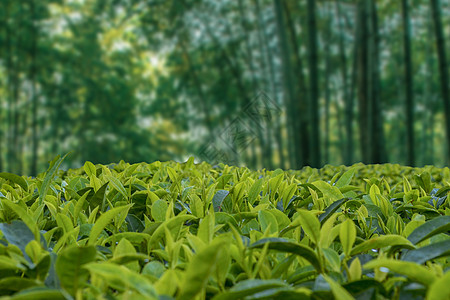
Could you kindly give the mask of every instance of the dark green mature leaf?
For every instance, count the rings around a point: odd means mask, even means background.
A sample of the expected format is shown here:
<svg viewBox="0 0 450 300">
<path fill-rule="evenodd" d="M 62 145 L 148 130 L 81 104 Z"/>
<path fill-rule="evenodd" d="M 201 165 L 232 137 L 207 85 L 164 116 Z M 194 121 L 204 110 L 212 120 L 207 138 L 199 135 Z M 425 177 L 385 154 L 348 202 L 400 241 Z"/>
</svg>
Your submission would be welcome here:
<svg viewBox="0 0 450 300">
<path fill-rule="evenodd" d="M 450 216 L 441 216 L 428 221 L 415 229 L 408 237 L 409 241 L 414 244 L 420 243 L 420 242 L 437 234 L 450 231 Z"/>
<path fill-rule="evenodd" d="M 19 277 L 15 276 L 16 277 L 8 277 L 0 279 L 0 290 L 5 290 L 17 292 L 20 291 L 30 288 L 38 286 L 43 286 L 43 283 L 38 280 Z"/>
<path fill-rule="evenodd" d="M 68 153 L 63 156 L 64 157 L 56 156 L 50 163 L 50 165 L 47 171 L 40 189 L 39 194 L 39 204 L 41 204 L 44 200 L 49 188 L 50 188 L 50 184 L 59 168 L 63 160 L 67 157 L 69 153 Z"/>
<path fill-rule="evenodd" d="M 33 219 L 30 214 L 28 214 L 27 210 L 20 206 L 7 199 L 3 199 L 1 202 L 2 204 L 10 209 L 16 213 L 33 233 L 35 238 L 39 243 L 40 239 L 40 233 L 36 223 Z"/>
<path fill-rule="evenodd" d="M 27 260 L 31 262 L 30 258 L 28 256 L 25 251 L 26 245 L 31 241 L 35 239 L 35 237 L 33 233 L 24 222 L 17 220 L 13 220 L 11 224 L 4 223 L 0 223 L 0 230 L 3 234 L 5 238 L 9 243 L 18 247 L 22 252 Z"/>
<path fill-rule="evenodd" d="M 423 264 L 427 261 L 441 257 L 450 256 L 450 240 L 446 240 L 440 242 L 434 243 L 430 245 L 413 250 L 408 251 L 402 258 L 402 260 L 407 261 L 415 262 L 419 264 Z"/>
<path fill-rule="evenodd" d="M 294 254 L 300 256 L 304 258 L 312 264 L 316 269 L 316 270 L 320 270 L 320 263 L 316 254 L 312 249 L 306 246 L 301 245 L 297 243 L 291 242 L 281 238 L 266 238 L 258 241 L 254 243 L 249 246 L 250 249 L 255 248 L 263 248 L 268 242 L 268 249 L 283 252 Z"/>
<path fill-rule="evenodd" d="M 225 190 L 218 190 L 214 196 L 212 200 L 213 206 L 215 212 L 221 211 L 221 207 L 222 203 L 227 196 L 229 195 L 229 191 Z"/>
<path fill-rule="evenodd" d="M 326 208 L 324 213 L 320 214 L 318 217 L 321 224 L 322 226 L 330 217 L 330 216 L 336 212 L 342 204 L 349 200 L 348 198 L 343 198 L 341 199 L 336 201 Z"/>
<path fill-rule="evenodd" d="M 8 180 L 20 186 L 23 190 L 27 191 L 28 189 L 28 185 L 25 179 L 22 177 L 12 173 L 2 172 L 1 174 L 0 172 L 0 177 Z"/>
<path fill-rule="evenodd" d="M 59 254 L 55 266 L 61 285 L 68 293 L 74 296 L 79 288 L 83 288 L 87 281 L 89 273 L 84 268 L 83 270 L 82 266 L 95 260 L 97 253 L 96 248 L 93 246 L 79 247 L 75 245 L 62 250 Z"/>
<path fill-rule="evenodd" d="M 93 196 L 88 199 L 87 201 L 89 204 L 90 209 L 93 210 L 95 207 L 100 206 L 100 211 L 103 212 L 107 208 L 103 205 L 106 190 L 108 185 L 108 182 L 107 182 L 98 189 Z"/>
<path fill-rule="evenodd" d="M 238 283 L 231 288 L 231 289 L 224 293 L 218 295 L 213 298 L 213 300 L 227 300 L 242 299 L 247 296 L 256 294 L 256 293 L 267 290 L 275 288 L 284 287 L 289 287 L 286 283 L 281 280 L 275 279 L 266 280 L 256 279 L 251 279 L 249 280 L 245 280 Z"/>
</svg>

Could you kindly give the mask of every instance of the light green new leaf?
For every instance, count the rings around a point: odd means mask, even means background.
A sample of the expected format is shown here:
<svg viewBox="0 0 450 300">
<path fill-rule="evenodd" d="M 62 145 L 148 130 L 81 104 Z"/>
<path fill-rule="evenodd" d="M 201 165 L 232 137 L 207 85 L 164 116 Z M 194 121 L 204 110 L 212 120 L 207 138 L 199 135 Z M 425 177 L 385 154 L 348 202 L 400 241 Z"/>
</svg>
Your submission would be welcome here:
<svg viewBox="0 0 450 300">
<path fill-rule="evenodd" d="M 350 253 L 352 256 L 372 249 L 382 248 L 390 246 L 395 246 L 408 249 L 415 249 L 415 246 L 409 241 L 405 238 L 399 235 L 387 235 L 383 236 L 379 236 L 368 240 L 354 247 Z"/>
<path fill-rule="evenodd" d="M 123 185 L 119 179 L 115 177 L 111 176 L 107 176 L 106 178 L 110 183 L 124 198 L 125 199 L 127 199 L 127 193 Z"/>
<path fill-rule="evenodd" d="M 351 168 L 345 172 L 339 179 L 336 183 L 335 186 L 339 188 L 349 185 L 356 171 L 356 168 Z"/>
<path fill-rule="evenodd" d="M 52 180 L 59 168 L 63 160 L 67 157 L 68 153 L 63 156 L 64 157 L 56 156 L 50 163 L 49 169 L 47 171 L 40 189 L 39 194 L 39 206 L 44 201 L 45 197 L 47 194 Z"/>
<path fill-rule="evenodd" d="M 383 267 L 388 269 L 393 272 L 406 276 L 410 280 L 421 283 L 427 286 L 431 285 L 436 279 L 434 273 L 422 265 L 411 262 L 400 261 L 392 259 L 374 259 L 365 264 L 364 267 L 366 269 L 370 269 Z"/>
<path fill-rule="evenodd" d="M 18 185 L 25 191 L 29 190 L 28 189 L 28 185 L 26 180 L 22 177 L 18 175 L 11 173 L 4 172 L 0 173 L 0 178 L 3 178 L 8 180 Z"/>
<path fill-rule="evenodd" d="M 161 199 L 159 199 L 151 205 L 151 215 L 153 219 L 157 222 L 161 222 L 165 220 L 166 216 L 167 208 L 168 210 L 168 205 L 166 201 Z"/>
<path fill-rule="evenodd" d="M 60 290 L 48 288 L 46 287 L 34 287 L 24 290 L 10 298 L 13 300 L 27 300 L 31 299 L 36 300 L 46 300 L 50 299 L 55 300 L 65 300 L 67 299 Z"/>
<path fill-rule="evenodd" d="M 202 291 L 206 287 L 208 280 L 215 268 L 221 248 L 226 244 L 224 240 L 218 242 L 214 242 L 202 250 L 196 255 L 194 257 L 187 267 L 184 277 L 183 281 L 180 288 L 179 300 L 187 300 L 194 299 L 196 295 Z"/>
<path fill-rule="evenodd" d="M 88 245 L 94 245 L 96 242 L 98 237 L 105 227 L 119 214 L 124 213 L 126 214 L 133 204 L 128 205 L 114 208 L 102 214 L 96 221 L 94 225 L 91 230 L 88 242 Z"/>
<path fill-rule="evenodd" d="M 146 298 L 142 299 L 158 299 L 156 291 L 150 281 L 136 273 L 130 270 L 125 267 L 110 263 L 91 263 L 84 266 L 91 274 L 94 274 L 104 279 L 106 284 L 117 290 L 121 291 L 125 291 L 131 288 L 139 293 Z"/>
<path fill-rule="evenodd" d="M 77 201 L 75 206 L 73 216 L 75 226 L 77 224 L 79 215 L 83 208 L 84 204 L 86 201 L 86 199 L 90 192 L 90 190 L 89 190 L 83 194 Z"/>
<path fill-rule="evenodd" d="M 278 223 L 274 215 L 269 212 L 264 210 L 260 210 L 258 213 L 258 217 L 260 224 L 262 232 L 265 232 L 269 227 L 269 233 L 271 234 L 278 233 Z"/>
<path fill-rule="evenodd" d="M 89 273 L 81 267 L 85 264 L 89 263 L 95 260 L 97 252 L 94 246 L 79 247 L 77 246 L 70 246 L 59 253 L 56 261 L 55 268 L 62 287 L 70 294 L 74 296 L 79 288 L 83 288 L 87 281 Z"/>
<path fill-rule="evenodd" d="M 208 244 L 212 241 L 214 234 L 215 225 L 215 221 L 214 214 L 209 213 L 211 214 L 206 215 L 200 222 L 200 224 L 198 230 L 197 235 L 201 240 L 207 244 Z"/>
<path fill-rule="evenodd" d="M 190 215 L 177 215 L 176 217 L 169 219 L 165 221 L 155 230 L 151 236 L 149 243 L 150 248 L 153 249 L 158 247 L 158 244 L 160 240 L 164 237 L 165 233 L 165 227 L 173 234 L 177 235 L 181 228 L 185 222 L 190 220 L 195 219 L 195 217 Z"/>
<path fill-rule="evenodd" d="M 338 200 L 344 198 L 344 197 L 340 190 L 336 186 L 332 186 L 326 182 L 324 181 L 319 180 L 312 183 L 313 185 L 321 191 L 324 197 L 329 199 L 333 202 Z"/>
<path fill-rule="evenodd" d="M 324 274 L 323 275 L 324 279 L 327 281 L 330 286 L 332 292 L 336 300 L 353 300 L 354 298 L 348 291 L 339 284 L 332 279 L 328 276 Z"/>
<path fill-rule="evenodd" d="M 445 275 L 438 279 L 434 281 L 434 282 L 429 288 L 427 292 L 427 296 L 426 299 L 439 300 L 446 300 L 450 299 L 450 273 L 448 270 L 445 274 Z"/>
<path fill-rule="evenodd" d="M 264 180 L 265 179 L 261 178 L 254 182 L 249 191 L 248 196 L 248 202 L 253 205 L 256 200 L 262 189 L 262 185 Z"/>
<path fill-rule="evenodd" d="M 298 217 L 302 228 L 306 234 L 316 245 L 319 243 L 320 239 L 320 223 L 318 219 L 314 214 L 309 211 L 305 210 L 298 210 Z"/>
<path fill-rule="evenodd" d="M 344 252 L 346 256 L 350 256 L 349 255 L 356 238 L 356 228 L 354 223 L 351 219 L 347 219 L 346 221 L 341 224 L 340 229 L 339 235 L 340 239 Z"/>
</svg>

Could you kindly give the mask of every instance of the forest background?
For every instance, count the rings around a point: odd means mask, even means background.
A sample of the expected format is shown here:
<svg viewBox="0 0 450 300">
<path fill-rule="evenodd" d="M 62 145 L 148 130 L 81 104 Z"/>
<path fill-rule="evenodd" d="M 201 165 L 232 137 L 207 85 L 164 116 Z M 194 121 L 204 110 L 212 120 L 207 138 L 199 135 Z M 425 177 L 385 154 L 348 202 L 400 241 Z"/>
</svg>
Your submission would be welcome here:
<svg viewBox="0 0 450 300">
<path fill-rule="evenodd" d="M 305 166 L 320 167 L 326 164 L 381 163 L 388 162 L 414 166 L 432 165 L 443 166 L 450 163 L 450 82 L 449 78 L 450 42 L 450 0 L 165 0 L 0 0 L 0 171 L 34 175 L 45 170 L 48 162 L 57 154 L 72 152 L 65 162 L 66 167 L 79 167 L 87 160 L 98 163 L 170 160 L 184 161 L 192 154 L 199 161 L 245 165 L 251 168 L 285 168 L 299 169 Z"/>
</svg>

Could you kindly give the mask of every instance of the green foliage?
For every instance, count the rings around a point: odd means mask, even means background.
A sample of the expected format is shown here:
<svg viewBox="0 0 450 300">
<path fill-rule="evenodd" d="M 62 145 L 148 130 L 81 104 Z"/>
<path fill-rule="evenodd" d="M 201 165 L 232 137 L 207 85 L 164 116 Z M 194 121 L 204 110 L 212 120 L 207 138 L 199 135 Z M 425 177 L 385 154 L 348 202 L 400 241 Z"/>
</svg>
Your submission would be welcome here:
<svg viewBox="0 0 450 300">
<path fill-rule="evenodd" d="M 431 167 L 416 169 L 390 165 L 356 165 L 351 168 L 327 166 L 319 171 L 308 168 L 298 171 L 256 171 L 222 165 L 214 167 L 207 164 L 179 164 L 173 162 L 129 165 L 123 162 L 107 166 L 86 163 L 83 168 L 63 172 L 53 168 L 61 159 L 52 160 L 50 170 L 33 178 L 3 175 L 0 188 L 0 295 L 7 299 L 99 299 L 157 299 L 163 296 L 168 299 L 323 299 L 327 298 L 344 299 L 371 297 L 382 299 L 410 296 L 412 288 L 418 298 L 447 299 L 449 292 L 447 287 L 450 250 L 449 223 L 450 209 L 447 197 L 450 190 L 448 170 Z"/>
</svg>

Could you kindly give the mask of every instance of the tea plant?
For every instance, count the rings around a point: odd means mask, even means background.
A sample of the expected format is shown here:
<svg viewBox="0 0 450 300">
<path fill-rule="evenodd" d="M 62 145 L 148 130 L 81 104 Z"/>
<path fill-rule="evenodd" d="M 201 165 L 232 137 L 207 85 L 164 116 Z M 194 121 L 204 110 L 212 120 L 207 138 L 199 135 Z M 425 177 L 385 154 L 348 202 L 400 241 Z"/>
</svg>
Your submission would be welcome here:
<svg viewBox="0 0 450 300">
<path fill-rule="evenodd" d="M 131 165 L 124 162 L 108 165 L 95 165 L 87 161 L 83 168 L 65 171 L 58 170 L 63 158 L 57 157 L 51 162 L 48 171 L 34 178 L 0 172 L 0 293 L 4 299 L 310 299 L 401 299 L 409 298 L 449 299 L 450 211 L 448 196 L 450 189 L 450 173 L 448 168 L 410 168 L 397 165 L 355 165 L 348 168 L 327 166 L 319 170 L 306 168 L 299 171 L 265 170 L 256 171 L 223 165 L 194 164 L 193 159 L 181 164 L 173 162 Z"/>
</svg>

